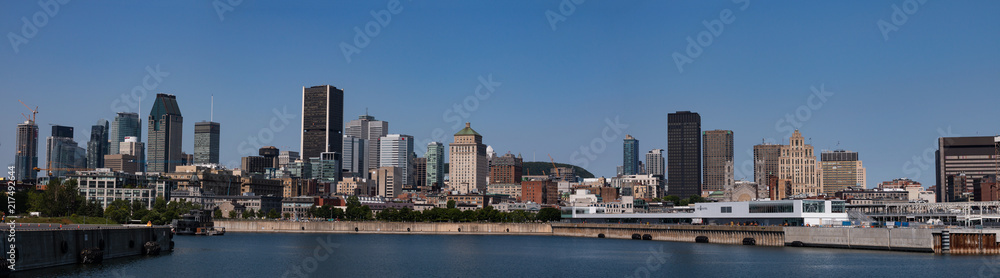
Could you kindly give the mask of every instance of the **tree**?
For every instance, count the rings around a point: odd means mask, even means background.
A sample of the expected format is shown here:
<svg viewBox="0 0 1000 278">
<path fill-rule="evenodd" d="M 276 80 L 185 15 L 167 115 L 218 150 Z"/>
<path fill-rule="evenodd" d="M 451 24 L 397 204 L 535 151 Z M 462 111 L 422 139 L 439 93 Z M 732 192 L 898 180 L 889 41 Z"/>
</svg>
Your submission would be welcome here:
<svg viewBox="0 0 1000 278">
<path fill-rule="evenodd" d="M 537 215 L 537 220 L 547 222 L 553 222 L 561 220 L 561 213 L 558 209 L 552 208 L 542 208 Z"/>
<path fill-rule="evenodd" d="M 454 200 L 448 200 L 447 203 L 447 208 L 449 209 L 456 208 L 456 201 Z"/>
<path fill-rule="evenodd" d="M 283 214 L 284 218 L 287 219 L 291 219 L 291 214 L 286 212 L 286 213 Z"/>
<path fill-rule="evenodd" d="M 228 218 L 232 219 L 236 219 L 238 216 L 237 212 L 234 210 L 233 210 L 229 211 L 229 213 Z"/>
<path fill-rule="evenodd" d="M 223 218 L 223 214 L 221 210 L 221 209 L 216 208 L 213 213 L 213 217 L 217 219 L 219 219 Z"/>
<path fill-rule="evenodd" d="M 281 217 L 279 213 L 276 209 L 272 208 L 267 214 L 267 218 L 270 219 L 276 219 Z"/>
<path fill-rule="evenodd" d="M 256 216 L 256 214 L 253 209 L 246 209 L 243 214 L 243 218 L 246 219 L 250 219 Z"/>
</svg>

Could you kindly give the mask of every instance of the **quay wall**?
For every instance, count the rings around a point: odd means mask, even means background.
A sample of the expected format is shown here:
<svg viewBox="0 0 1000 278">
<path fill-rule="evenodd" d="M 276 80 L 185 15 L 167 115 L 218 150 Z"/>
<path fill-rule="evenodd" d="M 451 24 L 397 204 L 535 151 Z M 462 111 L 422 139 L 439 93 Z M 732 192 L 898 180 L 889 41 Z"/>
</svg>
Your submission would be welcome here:
<svg viewBox="0 0 1000 278">
<path fill-rule="evenodd" d="M 785 246 L 823 247 L 880 250 L 926 252 L 934 252 L 934 238 L 931 229 L 903 228 L 859 228 L 841 227 L 835 228 L 813 227 L 784 227 Z"/>
<path fill-rule="evenodd" d="M 25 270 L 80 263 L 82 250 L 96 248 L 102 250 L 104 259 L 109 259 L 140 255 L 144 253 L 144 243 L 152 241 L 158 243 L 163 253 L 172 251 L 172 234 L 169 227 L 164 226 L 152 227 L 92 226 L 82 226 L 78 228 L 51 228 L 31 227 L 32 225 L 14 226 L 14 241 L 10 240 L 10 226 L 3 227 L 3 244 L 4 259 L 10 258 L 10 244 L 14 243 L 15 271 Z"/>
<path fill-rule="evenodd" d="M 681 225 L 652 225 L 630 224 L 560 224 L 552 224 L 553 235 L 562 236 L 602 238 L 651 240 L 700 243 L 709 243 L 739 245 L 784 246 L 783 231 L 781 227 L 755 226 L 703 226 Z"/>
</svg>

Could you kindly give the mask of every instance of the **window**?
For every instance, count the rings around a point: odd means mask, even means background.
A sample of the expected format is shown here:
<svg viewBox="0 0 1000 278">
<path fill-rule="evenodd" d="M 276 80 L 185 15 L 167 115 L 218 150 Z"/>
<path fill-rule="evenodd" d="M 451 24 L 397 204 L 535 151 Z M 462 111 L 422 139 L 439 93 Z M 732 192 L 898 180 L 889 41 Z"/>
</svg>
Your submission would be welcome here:
<svg viewBox="0 0 1000 278">
<path fill-rule="evenodd" d="M 789 202 L 768 202 L 764 203 L 749 203 L 749 213 L 794 213 L 794 207 L 793 203 Z"/>
<path fill-rule="evenodd" d="M 825 211 L 825 201 L 803 201 L 803 213 L 824 213 Z"/>
<path fill-rule="evenodd" d="M 846 211 L 845 206 L 845 202 L 843 201 L 832 201 L 831 204 L 831 212 L 834 213 L 843 213 Z"/>
<path fill-rule="evenodd" d="M 732 213 L 732 207 L 731 207 L 725 206 L 727 207 L 721 207 L 721 213 Z"/>
</svg>

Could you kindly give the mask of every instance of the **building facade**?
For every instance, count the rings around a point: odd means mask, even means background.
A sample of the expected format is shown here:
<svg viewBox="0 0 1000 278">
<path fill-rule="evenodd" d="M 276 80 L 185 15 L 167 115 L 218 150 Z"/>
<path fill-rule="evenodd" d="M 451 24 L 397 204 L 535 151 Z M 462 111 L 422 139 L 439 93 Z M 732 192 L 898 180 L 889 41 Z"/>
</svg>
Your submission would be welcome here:
<svg viewBox="0 0 1000 278">
<path fill-rule="evenodd" d="M 400 171 L 401 175 L 398 182 L 404 187 L 409 187 L 413 186 L 412 176 L 414 172 L 414 167 L 412 159 L 414 156 L 414 142 L 413 137 L 409 135 L 394 134 L 390 134 L 378 139 L 380 147 L 379 155 L 381 156 L 379 160 L 380 167 L 397 167 Z"/>
<path fill-rule="evenodd" d="M 630 135 L 626 135 L 623 145 L 624 153 L 623 158 L 623 162 L 622 166 L 624 175 L 635 175 L 640 172 L 639 165 L 639 141 Z"/>
<path fill-rule="evenodd" d="M 139 142 L 139 138 L 130 136 L 125 138 L 123 142 L 119 143 L 119 154 L 124 155 L 129 155 L 135 158 L 134 162 L 136 167 L 136 171 L 145 172 L 146 165 L 145 152 L 145 145 L 143 142 Z"/>
<path fill-rule="evenodd" d="M 427 145 L 427 151 L 425 154 L 427 161 L 427 171 L 426 184 L 434 191 L 439 191 L 444 185 L 444 147 L 442 143 L 438 142 L 432 142 Z"/>
<path fill-rule="evenodd" d="M 138 113 L 124 112 L 118 112 L 111 124 L 109 138 L 110 141 L 109 154 L 119 154 L 119 144 L 124 141 L 126 137 L 132 137 L 141 138 L 141 132 L 142 128 L 140 119 Z"/>
<path fill-rule="evenodd" d="M 646 169 L 646 174 L 658 176 L 665 179 L 665 170 L 664 149 L 654 149 L 649 151 L 646 155 L 646 161 L 645 165 Z"/>
<path fill-rule="evenodd" d="M 733 148 L 734 135 L 731 130 L 712 130 L 703 132 L 703 186 L 702 190 L 707 191 L 721 191 L 734 184 L 734 146 Z"/>
<path fill-rule="evenodd" d="M 101 119 L 96 124 L 91 127 L 91 133 L 90 140 L 87 144 L 87 168 L 97 169 L 98 168 L 105 168 L 104 155 L 108 155 L 110 150 L 109 137 L 109 123 L 107 120 Z"/>
<path fill-rule="evenodd" d="M 375 190 L 374 195 L 389 198 L 394 198 L 402 193 L 403 185 L 402 178 L 403 174 L 401 169 L 399 167 L 385 166 L 372 171 L 372 175 L 371 182 Z"/>
<path fill-rule="evenodd" d="M 823 193 L 827 195 L 833 195 L 837 192 L 843 191 L 850 187 L 861 188 L 865 188 L 864 184 L 858 182 L 865 179 L 865 173 L 857 152 L 841 150 L 825 151 L 820 154 L 822 169 L 822 179 Z"/>
<path fill-rule="evenodd" d="M 369 170 L 378 168 L 380 164 L 379 160 L 380 158 L 379 152 L 381 147 L 378 144 L 378 139 L 388 135 L 388 122 L 376 120 L 374 116 L 367 115 L 361 115 L 358 119 L 348 122 L 346 126 L 345 135 L 367 140 L 368 144 L 366 145 L 367 151 L 365 158 L 365 169 Z"/>
<path fill-rule="evenodd" d="M 688 111 L 681 111 L 668 114 L 668 122 L 667 130 L 668 143 L 667 172 L 669 180 L 669 186 L 667 194 L 685 198 L 692 196 L 700 196 L 702 191 L 701 182 L 702 160 L 701 119 L 699 114 Z"/>
<path fill-rule="evenodd" d="M 938 139 L 938 150 L 936 154 L 936 176 L 938 184 L 936 194 L 939 202 L 952 202 L 968 200 L 968 196 L 962 195 L 970 195 L 974 190 L 975 183 L 981 181 L 989 176 L 1000 174 L 997 169 L 1000 162 L 998 150 L 1000 150 L 1000 137 L 978 136 L 974 137 L 942 137 Z"/>
<path fill-rule="evenodd" d="M 175 96 L 167 94 L 157 94 L 153 107 L 148 117 L 148 146 L 146 170 L 150 172 L 158 172 L 162 173 L 171 172 L 180 164 L 182 159 L 181 155 L 183 127 L 183 118 L 179 109 Z"/>
<path fill-rule="evenodd" d="M 483 143 L 481 135 L 472 129 L 470 123 L 466 123 L 466 127 L 454 135 L 454 142 L 449 144 L 450 152 L 449 159 L 450 163 L 449 167 L 450 185 L 452 191 L 456 191 L 460 194 L 468 194 L 472 192 L 477 192 L 481 193 L 486 192 L 487 178 L 489 174 L 486 147 Z"/>
<path fill-rule="evenodd" d="M 303 87 L 302 107 L 302 118 L 301 155 L 304 160 L 320 157 L 320 153 L 327 152 L 342 153 L 343 119 L 343 99 L 344 91 L 329 85 Z"/>
<path fill-rule="evenodd" d="M 823 192 L 819 172 L 818 166 L 812 146 L 804 143 L 805 139 L 797 129 L 789 140 L 789 145 L 785 145 L 781 147 L 781 155 L 779 159 L 779 178 L 790 180 L 792 185 L 791 189 L 792 195 L 797 195 L 802 194 L 810 196 L 815 196 Z"/>
<path fill-rule="evenodd" d="M 769 184 L 769 176 L 777 177 L 779 173 L 779 165 L 782 145 L 774 144 L 760 144 L 753 147 L 754 178 L 755 182 L 760 185 L 765 185 Z"/>
<path fill-rule="evenodd" d="M 49 169 L 48 174 L 53 177 L 64 177 L 69 172 L 68 169 L 86 168 L 87 164 L 85 149 L 79 147 L 76 141 L 73 140 L 73 127 L 54 125 L 52 127 L 52 136 L 48 137 L 46 141 L 46 153 L 47 157 L 45 169 Z"/>
<path fill-rule="evenodd" d="M 521 181 L 523 173 L 523 158 L 519 156 L 521 155 L 515 156 L 509 153 L 502 156 L 497 157 L 490 160 L 490 177 L 489 184 L 519 184 Z"/>
<path fill-rule="evenodd" d="M 37 174 L 34 170 L 38 165 L 37 149 L 38 145 L 38 127 L 34 121 L 28 120 L 23 123 L 18 124 L 16 134 L 15 151 L 14 180 L 33 180 L 37 178 Z"/>
<path fill-rule="evenodd" d="M 548 180 L 543 180 L 541 181 L 525 181 L 521 183 L 521 199 L 518 201 L 525 202 L 533 202 L 539 204 L 558 204 L 560 199 L 559 200 L 558 183 Z"/>
<path fill-rule="evenodd" d="M 219 155 L 220 145 L 220 137 L 221 127 L 219 123 L 215 122 L 199 122 L 195 124 L 194 137 L 194 164 L 219 164 L 220 159 Z"/>
<path fill-rule="evenodd" d="M 367 178 L 368 167 L 364 164 L 367 162 L 368 146 L 368 140 L 363 139 L 349 135 L 343 135 L 343 143 L 342 168 L 345 173 L 349 173 L 353 176 L 361 176 L 365 173 L 364 177 Z"/>
</svg>

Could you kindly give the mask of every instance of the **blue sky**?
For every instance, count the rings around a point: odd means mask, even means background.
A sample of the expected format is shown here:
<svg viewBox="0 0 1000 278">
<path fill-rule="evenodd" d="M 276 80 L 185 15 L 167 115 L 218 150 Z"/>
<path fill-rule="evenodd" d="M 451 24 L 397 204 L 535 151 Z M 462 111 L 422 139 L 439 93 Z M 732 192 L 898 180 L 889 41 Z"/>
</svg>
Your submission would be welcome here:
<svg viewBox="0 0 1000 278">
<path fill-rule="evenodd" d="M 299 149 L 301 87 L 328 84 L 345 89 L 345 121 L 368 112 L 390 123 L 390 133 L 412 134 L 418 142 L 449 141 L 455 124 L 467 121 L 500 153 L 522 153 L 527 160 L 547 161 L 550 153 L 557 161 L 581 164 L 597 175 L 612 176 L 622 159 L 622 140 L 627 133 L 639 139 L 641 152 L 666 147 L 666 114 L 684 109 L 701 113 L 704 130 L 727 129 L 735 131 L 737 178 L 752 179 L 749 150 L 766 137 L 783 143 L 794 126 L 819 150 L 857 150 L 868 171 L 868 184 L 907 176 L 928 185 L 934 185 L 933 162 L 922 158 L 940 136 L 993 135 L 1000 131 L 990 107 L 1000 99 L 1000 34 L 999 1 L 748 1 L 621 1 L 586 1 L 571 8 L 566 1 L 400 1 L 394 12 L 384 11 L 392 1 L 243 1 L 220 14 L 210 1 L 69 1 L 50 16 L 35 1 L 0 2 L 0 29 L 8 40 L 0 46 L 0 121 L 8 132 L 0 133 L 0 163 L 13 164 L 15 127 L 27 111 L 17 100 L 39 107 L 40 163 L 44 163 L 44 139 L 50 135 L 48 124 L 74 125 L 78 143 L 88 140 L 90 126 L 100 118 L 111 119 L 118 110 L 140 110 L 144 122 L 157 92 L 176 94 L 184 117 L 184 151 L 193 152 L 193 123 L 210 119 L 209 95 L 215 95 L 214 121 L 222 123 L 222 162 L 235 163 L 257 144 Z M 147 68 L 159 67 L 160 79 L 147 77 L 150 88 L 139 106 L 130 104 L 133 90 L 149 75 Z M 700 33 L 703 46 L 680 71 L 673 54 L 688 56 L 688 36 L 697 43 Z M 368 44 L 355 45 L 355 27 L 363 30 L 370 22 Z M 345 60 L 342 43 L 360 49 Z M 492 93 L 485 87 L 476 93 L 481 79 L 492 80 Z M 371 13 L 392 15 L 383 27 Z M 23 27 L 37 15 L 37 33 Z M 884 37 L 878 22 L 893 29 Z M 26 39 L 12 44 L 12 36 Z M 276 117 L 275 110 L 291 113 Z M 555 29 L 547 17 L 556 18 Z"/>
</svg>

